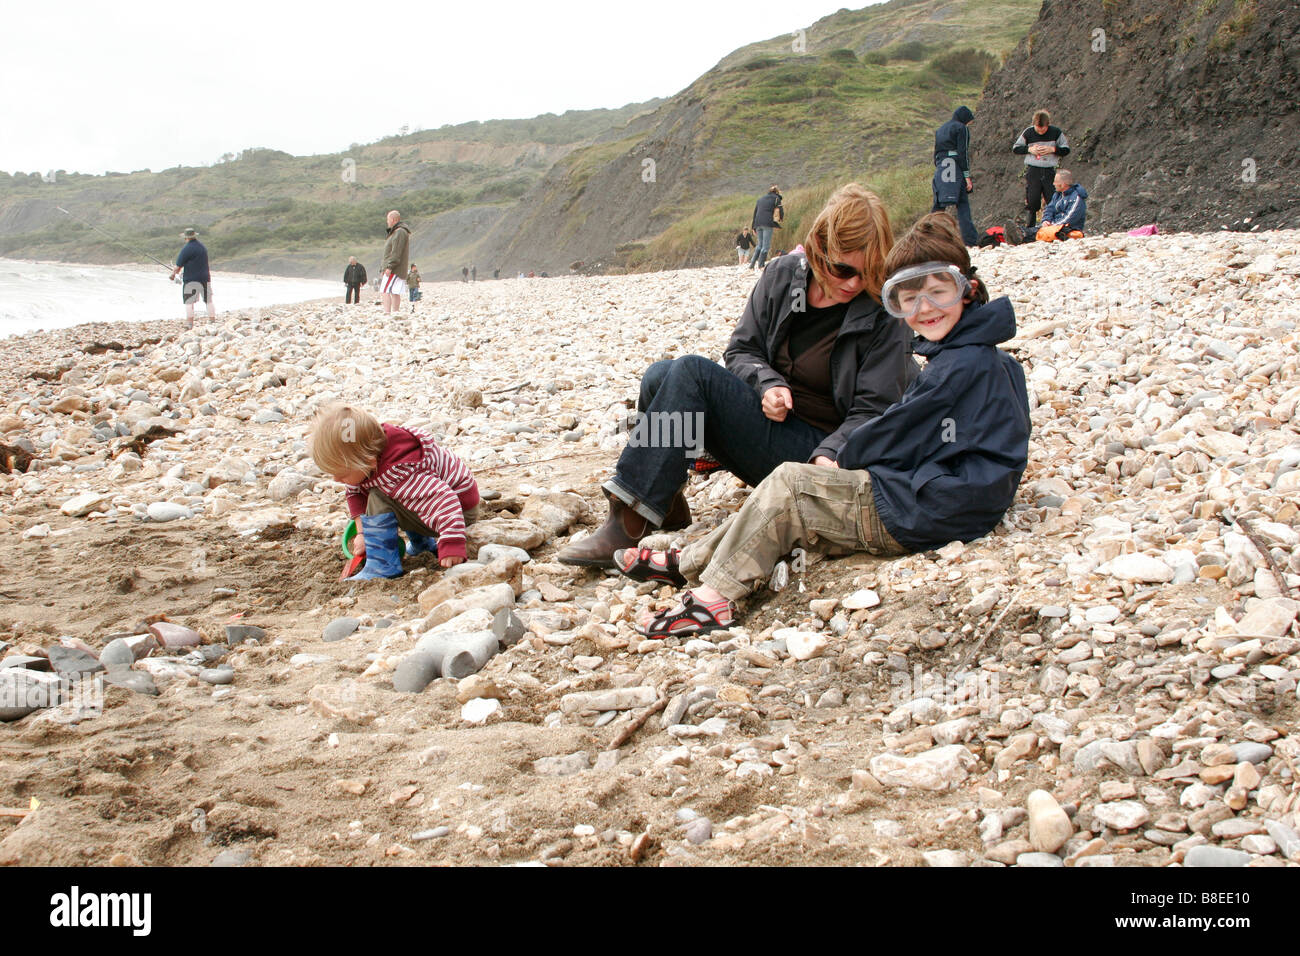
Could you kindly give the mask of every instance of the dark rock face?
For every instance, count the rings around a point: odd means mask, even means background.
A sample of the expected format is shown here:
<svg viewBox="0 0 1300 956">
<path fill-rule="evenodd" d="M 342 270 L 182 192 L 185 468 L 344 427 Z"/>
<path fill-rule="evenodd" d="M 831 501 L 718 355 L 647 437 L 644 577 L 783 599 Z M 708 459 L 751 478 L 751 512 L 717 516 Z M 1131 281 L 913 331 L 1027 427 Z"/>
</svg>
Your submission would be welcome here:
<svg viewBox="0 0 1300 956">
<path fill-rule="evenodd" d="M 1300 228 L 1300 197 L 1294 187 L 1300 164 L 1300 8 L 1291 0 L 1045 0 L 1038 20 L 1024 41 L 987 83 L 972 128 L 976 191 L 972 198 L 977 225 L 995 224 L 1024 210 L 1023 157 L 1011 154 L 1011 146 L 1038 108 L 1047 109 L 1068 138 L 1073 151 L 1062 162 L 1089 191 L 1087 232 L 1094 234 L 1158 222 L 1166 230 Z"/>
</svg>

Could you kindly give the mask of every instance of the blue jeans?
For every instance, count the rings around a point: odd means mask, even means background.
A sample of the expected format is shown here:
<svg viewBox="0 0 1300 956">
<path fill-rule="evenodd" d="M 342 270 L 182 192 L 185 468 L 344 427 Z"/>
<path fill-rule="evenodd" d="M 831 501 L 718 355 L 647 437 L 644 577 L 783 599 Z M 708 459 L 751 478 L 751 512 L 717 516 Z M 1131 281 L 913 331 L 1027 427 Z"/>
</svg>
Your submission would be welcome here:
<svg viewBox="0 0 1300 956">
<path fill-rule="evenodd" d="M 653 363 L 643 375 L 638 405 L 640 436 L 634 428 L 616 466 L 615 474 L 603 487 L 658 527 L 676 493 L 686 481 L 689 465 L 699 453 L 701 444 L 727 469 L 754 487 L 783 462 L 806 462 L 828 434 L 789 414 L 783 423 L 772 421 L 763 414 L 760 395 L 749 385 L 718 364 L 697 354 Z"/>
<path fill-rule="evenodd" d="M 774 227 L 757 227 L 757 242 L 750 264 L 751 269 L 756 266 L 761 269 L 765 264 L 768 253 L 770 249 L 774 231 Z"/>
</svg>

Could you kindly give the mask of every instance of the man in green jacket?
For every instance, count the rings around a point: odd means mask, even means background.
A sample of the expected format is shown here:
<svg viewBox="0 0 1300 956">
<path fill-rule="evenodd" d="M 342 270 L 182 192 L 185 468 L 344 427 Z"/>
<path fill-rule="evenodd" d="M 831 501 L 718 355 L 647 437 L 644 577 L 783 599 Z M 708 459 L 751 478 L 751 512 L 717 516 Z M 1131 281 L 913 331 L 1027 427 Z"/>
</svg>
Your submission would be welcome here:
<svg viewBox="0 0 1300 956">
<path fill-rule="evenodd" d="M 406 287 L 405 280 L 409 267 L 409 240 L 410 230 L 406 223 L 402 222 L 400 214 L 396 209 L 387 213 L 387 225 L 388 239 L 385 246 L 380 289 L 385 315 L 401 311 L 401 299 Z"/>
</svg>

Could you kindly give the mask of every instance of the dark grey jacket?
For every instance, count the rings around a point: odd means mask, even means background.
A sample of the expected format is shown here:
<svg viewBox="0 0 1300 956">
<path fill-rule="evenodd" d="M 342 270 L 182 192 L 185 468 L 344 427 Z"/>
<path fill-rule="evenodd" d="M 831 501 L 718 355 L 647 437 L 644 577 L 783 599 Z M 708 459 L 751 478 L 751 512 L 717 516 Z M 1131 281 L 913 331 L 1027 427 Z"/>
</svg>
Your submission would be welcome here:
<svg viewBox="0 0 1300 956">
<path fill-rule="evenodd" d="M 831 353 L 831 374 L 834 406 L 845 419 L 811 454 L 808 461 L 820 456 L 836 459 L 851 432 L 899 401 L 910 382 L 920 373 L 911 353 L 911 332 L 904 323 L 893 318 L 869 295 L 864 292 L 851 301 Z M 797 303 L 806 309 L 810 269 L 804 255 L 786 255 L 770 262 L 754 289 L 724 355 L 726 368 L 754 388 L 760 396 L 772 387 L 790 385 L 771 363 L 780 345 L 789 336 Z"/>
</svg>

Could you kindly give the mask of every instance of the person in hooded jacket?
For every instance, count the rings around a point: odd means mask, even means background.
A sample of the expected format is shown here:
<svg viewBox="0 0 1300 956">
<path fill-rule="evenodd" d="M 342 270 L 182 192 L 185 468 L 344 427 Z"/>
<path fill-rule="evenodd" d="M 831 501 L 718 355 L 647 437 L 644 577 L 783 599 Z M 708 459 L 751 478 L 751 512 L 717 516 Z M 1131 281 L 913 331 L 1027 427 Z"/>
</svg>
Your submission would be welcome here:
<svg viewBox="0 0 1300 956">
<path fill-rule="evenodd" d="M 959 225 L 962 239 L 968 247 L 977 246 L 979 238 L 972 219 L 968 195 L 973 189 L 969 156 L 970 136 L 968 126 L 973 121 L 974 113 L 964 105 L 955 110 L 951 119 L 936 130 L 934 153 L 935 172 L 932 180 L 933 204 L 931 212 L 944 211 L 953 216 Z"/>
<path fill-rule="evenodd" d="M 653 363 L 642 376 L 637 415 L 614 473 L 602 486 L 609 501 L 609 514 L 602 528 L 558 552 L 559 563 L 610 569 L 615 551 L 633 545 L 656 530 L 673 531 L 690 525 L 692 518 L 683 490 L 690 468 L 706 452 L 747 484 L 757 485 L 784 461 L 800 461 L 829 471 L 850 433 L 898 400 L 919 369 L 909 353 L 907 329 L 887 316 L 879 300 L 886 256 L 894 241 L 883 201 L 857 183 L 839 188 L 818 215 L 804 240 L 805 253 L 775 259 L 758 279 L 725 353 L 725 367 L 705 356 L 689 355 Z"/>
<path fill-rule="evenodd" d="M 1038 238 L 1046 240 L 1063 240 L 1071 238 L 1082 238 L 1086 217 L 1086 201 L 1088 194 L 1085 188 L 1074 181 L 1073 174 L 1068 170 L 1059 170 L 1054 179 L 1055 194 L 1045 209 Z"/>
<path fill-rule="evenodd" d="M 992 531 L 1012 504 L 1027 463 L 1030 415 L 1024 372 L 1016 360 L 995 346 L 1015 336 L 1013 305 L 1005 296 L 991 302 L 950 217 L 942 213 L 925 216 L 893 249 L 885 264 L 890 277 L 881 291 L 885 309 L 916 333 L 915 350 L 929 361 L 899 402 L 851 432 L 831 468 L 792 463 L 781 465 L 760 484 L 737 513 L 683 551 L 619 550 L 614 565 L 630 579 L 685 585 L 689 579 L 701 582 L 673 608 L 641 617 L 637 628 L 650 637 L 681 636 L 729 627 L 736 619 L 735 603 L 768 578 L 778 561 L 798 546 L 839 555 L 860 551 L 886 556 L 937 548 L 953 540 L 972 541 Z"/>
</svg>

